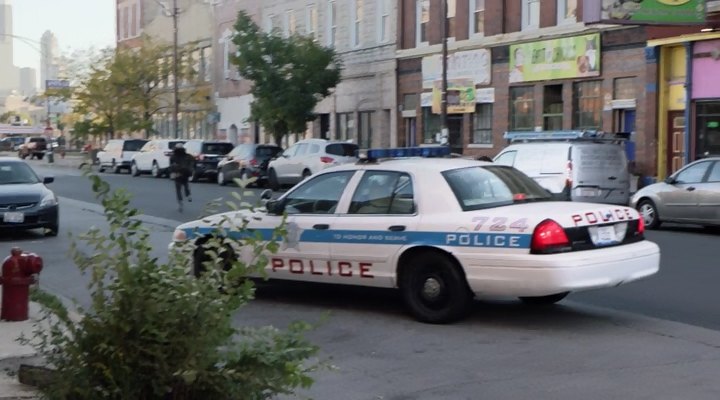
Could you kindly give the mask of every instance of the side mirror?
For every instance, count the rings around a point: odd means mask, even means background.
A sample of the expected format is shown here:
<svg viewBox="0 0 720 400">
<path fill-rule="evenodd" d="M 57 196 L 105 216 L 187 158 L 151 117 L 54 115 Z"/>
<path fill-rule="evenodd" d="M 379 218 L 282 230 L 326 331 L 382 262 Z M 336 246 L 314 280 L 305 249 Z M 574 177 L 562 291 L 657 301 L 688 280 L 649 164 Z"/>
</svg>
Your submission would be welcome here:
<svg viewBox="0 0 720 400">
<path fill-rule="evenodd" d="M 54 182 L 54 177 L 52 176 L 47 176 L 43 178 L 43 182 L 44 184 L 48 184 Z"/>
<path fill-rule="evenodd" d="M 673 177 L 668 177 L 663 181 L 667 184 L 673 185 L 678 181 Z"/>
<path fill-rule="evenodd" d="M 268 214 L 277 215 L 278 215 L 282 214 L 284 206 L 282 201 L 276 200 L 270 200 L 266 202 L 266 207 Z"/>
<path fill-rule="evenodd" d="M 263 200 L 269 200 L 271 199 L 273 195 L 273 191 L 270 189 L 266 189 L 261 192 L 260 198 Z"/>
</svg>

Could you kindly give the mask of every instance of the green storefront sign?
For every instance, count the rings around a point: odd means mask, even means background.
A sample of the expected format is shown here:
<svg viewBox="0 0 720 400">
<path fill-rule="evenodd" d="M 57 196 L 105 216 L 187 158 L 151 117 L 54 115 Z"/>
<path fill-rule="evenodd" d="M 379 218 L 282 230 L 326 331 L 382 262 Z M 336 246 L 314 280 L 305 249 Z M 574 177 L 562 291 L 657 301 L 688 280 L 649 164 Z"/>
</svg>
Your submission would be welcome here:
<svg viewBox="0 0 720 400">
<path fill-rule="evenodd" d="M 509 68 L 510 66 L 509 82 L 514 83 L 558 79 L 562 79 L 599 76 L 601 56 L 600 45 L 600 34 L 585 35 L 512 45 L 510 47 Z"/>
<path fill-rule="evenodd" d="M 701 24 L 705 22 L 706 14 L 705 0 L 628 0 L 624 1 L 610 0 L 603 0 L 602 5 L 603 20 L 611 22 L 630 23 L 634 22 L 644 24 Z"/>
</svg>

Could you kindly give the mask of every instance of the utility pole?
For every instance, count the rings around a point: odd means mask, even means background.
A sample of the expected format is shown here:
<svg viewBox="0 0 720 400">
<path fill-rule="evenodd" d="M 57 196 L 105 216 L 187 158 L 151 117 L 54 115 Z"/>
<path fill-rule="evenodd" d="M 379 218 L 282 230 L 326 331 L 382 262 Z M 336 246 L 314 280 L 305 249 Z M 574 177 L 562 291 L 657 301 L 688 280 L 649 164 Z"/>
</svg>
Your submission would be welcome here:
<svg viewBox="0 0 720 400">
<path fill-rule="evenodd" d="M 449 140 L 448 119 L 447 112 L 448 106 L 447 102 L 448 80 L 447 74 L 448 64 L 448 47 L 447 43 L 448 35 L 448 21 L 447 23 L 448 7 L 447 0 L 442 0 L 442 8 L 443 12 L 442 25 L 442 73 L 441 96 L 441 144 L 443 139 L 445 145 L 450 146 Z"/>
<path fill-rule="evenodd" d="M 180 135 L 179 124 L 179 108 L 180 104 L 179 95 L 179 80 L 178 39 L 178 13 L 177 0 L 173 0 L 172 10 L 173 26 L 173 76 L 174 74 L 173 83 L 173 96 L 174 108 L 173 119 L 174 137 L 178 139 Z"/>
</svg>

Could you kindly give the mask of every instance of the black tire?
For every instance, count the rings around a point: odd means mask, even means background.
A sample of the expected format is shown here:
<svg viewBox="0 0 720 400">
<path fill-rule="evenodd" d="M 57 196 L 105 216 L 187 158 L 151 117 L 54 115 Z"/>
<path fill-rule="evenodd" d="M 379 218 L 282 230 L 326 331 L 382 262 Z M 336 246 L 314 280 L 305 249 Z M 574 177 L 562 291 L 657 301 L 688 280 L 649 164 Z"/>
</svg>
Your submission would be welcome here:
<svg viewBox="0 0 720 400">
<path fill-rule="evenodd" d="M 38 160 L 42 160 L 44 158 L 44 154 L 37 154 L 35 155 Z"/>
<path fill-rule="evenodd" d="M 111 170 L 116 174 L 120 174 L 122 168 L 118 166 L 117 165 L 114 159 L 111 166 Z"/>
<path fill-rule="evenodd" d="M 158 178 L 162 178 L 163 174 L 159 167 L 159 166 L 155 160 L 154 162 L 153 160 L 151 173 L 153 177 Z"/>
<path fill-rule="evenodd" d="M 280 190 L 280 185 L 276 174 L 273 168 L 268 171 L 268 185 L 271 190 L 276 191 Z"/>
<path fill-rule="evenodd" d="M 207 270 L 205 263 L 206 262 L 211 260 L 211 256 L 208 251 L 204 246 L 210 239 L 206 239 L 198 242 L 193 253 L 193 273 L 195 277 L 198 277 Z M 219 255 L 222 260 L 220 263 L 222 266 L 222 270 L 227 271 L 231 268 L 236 257 L 231 247 L 227 244 L 225 244 L 224 251 L 221 251 Z"/>
<path fill-rule="evenodd" d="M 220 170 L 217 175 L 216 178 L 218 185 L 222 186 L 226 186 L 227 185 L 227 181 L 225 179 L 224 171 Z"/>
<path fill-rule="evenodd" d="M 195 183 L 199 181 L 200 179 L 200 175 L 194 170 L 193 170 L 190 176 L 189 181 Z"/>
<path fill-rule="evenodd" d="M 311 176 L 313 174 L 307 169 L 305 169 L 302 173 L 302 180 L 304 180 Z"/>
<path fill-rule="evenodd" d="M 137 167 L 137 166 L 135 162 L 133 162 L 130 169 L 132 177 L 136 177 L 140 175 L 140 171 Z"/>
<path fill-rule="evenodd" d="M 474 297 L 461 270 L 450 257 L 436 252 L 423 252 L 413 257 L 404 268 L 400 278 L 400 289 L 405 303 L 414 317 L 419 321 L 429 323 L 448 323 L 462 318 L 468 313 L 469 307 Z"/>
<path fill-rule="evenodd" d="M 44 230 L 44 235 L 47 237 L 54 237 L 58 236 L 59 230 L 59 224 L 56 220 L 56 222 L 52 224 L 45 227 Z"/>
<path fill-rule="evenodd" d="M 555 294 L 543 296 L 529 297 L 520 297 L 520 300 L 525 304 L 533 306 L 538 306 L 551 305 L 556 303 L 564 299 L 570 292 L 563 292 Z"/>
<path fill-rule="evenodd" d="M 105 172 L 105 167 L 101 164 L 98 169 L 98 172 L 103 173 Z"/>
<path fill-rule="evenodd" d="M 644 221 L 646 229 L 657 229 L 661 223 L 657 209 L 657 208 L 653 201 L 648 199 L 643 199 L 637 204 L 637 209 Z"/>
</svg>

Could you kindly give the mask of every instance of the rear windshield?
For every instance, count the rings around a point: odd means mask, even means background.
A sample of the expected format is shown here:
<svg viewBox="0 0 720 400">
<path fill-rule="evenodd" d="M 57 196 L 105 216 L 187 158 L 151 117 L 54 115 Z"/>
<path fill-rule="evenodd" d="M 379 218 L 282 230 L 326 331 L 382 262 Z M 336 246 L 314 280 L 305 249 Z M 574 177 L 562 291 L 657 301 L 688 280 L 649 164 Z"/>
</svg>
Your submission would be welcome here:
<svg viewBox="0 0 720 400">
<path fill-rule="evenodd" d="M 140 150 L 146 143 L 146 141 L 137 140 L 133 140 L 131 141 L 125 141 L 123 144 L 123 151 L 136 151 L 134 152 L 140 151 Z"/>
<path fill-rule="evenodd" d="M 332 155 L 348 157 L 356 157 L 357 155 L 358 146 L 354 144 L 348 143 L 334 143 L 326 145 L 326 153 Z"/>
<path fill-rule="evenodd" d="M 256 151 L 256 156 L 259 158 L 271 158 L 278 154 L 278 153 L 282 151 L 282 149 L 278 147 L 258 147 Z"/>
<path fill-rule="evenodd" d="M 551 199 L 550 194 L 532 179 L 513 167 L 496 165 L 463 168 L 446 171 L 442 173 L 452 190 L 463 211 L 469 211 L 508 205 L 516 203 L 535 201 L 546 201 Z"/>
<path fill-rule="evenodd" d="M 169 148 L 171 149 L 175 149 L 178 143 L 179 144 L 183 144 L 186 142 L 184 141 L 170 141 L 168 144 Z"/>
<path fill-rule="evenodd" d="M 41 142 L 45 143 L 46 141 L 46 139 L 44 138 L 30 138 L 29 142 Z"/>
<path fill-rule="evenodd" d="M 208 154 L 225 155 L 233 150 L 233 145 L 230 143 L 203 143 L 201 150 L 201 154 Z"/>
</svg>

